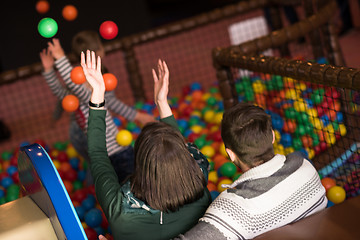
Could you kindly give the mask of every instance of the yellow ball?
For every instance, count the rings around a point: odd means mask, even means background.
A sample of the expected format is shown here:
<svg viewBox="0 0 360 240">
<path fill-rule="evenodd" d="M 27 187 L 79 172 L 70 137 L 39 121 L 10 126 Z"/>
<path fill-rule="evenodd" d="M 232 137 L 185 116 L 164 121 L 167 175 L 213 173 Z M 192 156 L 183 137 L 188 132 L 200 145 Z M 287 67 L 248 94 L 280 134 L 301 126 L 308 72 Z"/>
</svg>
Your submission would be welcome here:
<svg viewBox="0 0 360 240">
<path fill-rule="evenodd" d="M 214 119 L 214 123 L 219 125 L 221 123 L 223 116 L 223 112 L 219 112 L 215 114 Z"/>
<path fill-rule="evenodd" d="M 228 157 L 227 152 L 226 152 L 224 143 L 221 143 L 220 148 L 219 146 L 219 150 L 220 154 L 221 154 L 226 157 Z"/>
<path fill-rule="evenodd" d="M 304 103 L 301 99 L 301 101 L 297 100 L 299 101 L 295 101 L 293 105 L 296 111 L 299 112 L 305 112 L 307 107 L 305 101 Z"/>
<path fill-rule="evenodd" d="M 124 130 L 120 130 L 117 134 L 116 137 L 116 141 L 117 141 L 119 145 L 123 146 L 127 146 L 130 145 L 133 139 L 131 132 L 127 130 L 123 129 Z"/>
<path fill-rule="evenodd" d="M 222 184 L 231 184 L 234 182 L 230 179 L 226 178 L 222 180 L 218 183 L 217 188 L 218 186 L 218 191 L 221 192 L 227 189 L 228 188 L 224 188 L 223 189 Z"/>
<path fill-rule="evenodd" d="M 58 160 L 53 160 L 53 163 L 56 169 L 60 169 L 59 168 L 61 164 Z"/>
<path fill-rule="evenodd" d="M 287 155 L 295 151 L 293 147 L 288 147 L 284 149 L 284 151 L 285 155 Z"/>
<path fill-rule="evenodd" d="M 189 115 L 192 116 L 196 116 L 200 118 L 201 116 L 201 112 L 199 110 L 195 110 Z"/>
<path fill-rule="evenodd" d="M 203 127 L 199 125 L 194 125 L 189 129 L 191 129 L 193 133 L 198 134 L 202 131 Z"/>
<path fill-rule="evenodd" d="M 216 171 L 210 171 L 208 176 L 208 180 L 216 184 L 218 180 L 218 176 Z"/>
<path fill-rule="evenodd" d="M 200 149 L 201 153 L 202 153 L 209 158 L 213 157 L 215 153 L 215 152 L 214 148 L 208 145 L 207 145 L 205 146 L 204 146 Z"/>
<path fill-rule="evenodd" d="M 340 135 L 343 136 L 345 136 L 347 132 L 346 127 L 344 124 L 339 124 Z"/>
<path fill-rule="evenodd" d="M 329 147 L 330 146 L 334 144 L 335 144 L 336 140 L 336 138 L 335 134 L 330 134 L 332 133 L 325 132 L 325 141 Z"/>
<path fill-rule="evenodd" d="M 210 96 L 211 98 L 211 94 L 208 92 L 207 92 L 202 95 L 202 99 L 203 101 L 207 101 Z"/>
<path fill-rule="evenodd" d="M 77 152 L 73 146 L 69 144 L 66 150 L 67 156 L 68 154 L 69 159 L 72 158 L 77 157 L 78 153 Z"/>
<path fill-rule="evenodd" d="M 310 108 L 306 110 L 306 112 L 311 120 L 311 118 L 317 118 L 318 117 L 318 113 L 316 109 L 312 108 Z"/>
<path fill-rule="evenodd" d="M 278 130 L 274 130 L 275 136 L 275 143 L 279 143 L 281 139 L 281 134 Z"/>
<path fill-rule="evenodd" d="M 86 229 L 88 228 L 88 224 L 87 226 L 86 222 L 81 222 L 83 228 Z"/>
<path fill-rule="evenodd" d="M 214 121 L 215 113 L 213 110 L 209 110 L 205 112 L 204 115 L 204 120 L 209 123 L 212 123 Z"/>
<path fill-rule="evenodd" d="M 344 201 L 346 197 L 346 193 L 344 189 L 345 188 L 343 188 L 339 186 L 334 186 L 329 189 L 328 190 L 326 194 L 328 199 L 329 200 L 335 204 L 338 204 Z"/>
<path fill-rule="evenodd" d="M 313 148 L 307 148 L 304 150 L 306 150 L 308 154 L 308 158 L 311 159 L 313 159 L 315 155 L 315 152 Z"/>
</svg>

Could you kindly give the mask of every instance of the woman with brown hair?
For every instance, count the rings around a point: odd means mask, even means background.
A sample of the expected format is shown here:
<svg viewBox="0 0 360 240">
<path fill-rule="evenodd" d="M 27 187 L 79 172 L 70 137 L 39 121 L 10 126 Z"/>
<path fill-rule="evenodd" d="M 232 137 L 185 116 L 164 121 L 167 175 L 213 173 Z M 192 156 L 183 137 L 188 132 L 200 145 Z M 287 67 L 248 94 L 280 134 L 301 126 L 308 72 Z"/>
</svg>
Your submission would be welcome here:
<svg viewBox="0 0 360 240">
<path fill-rule="evenodd" d="M 198 222 L 198 220 L 204 213 L 211 201 L 211 196 L 206 187 L 209 162 L 193 144 L 187 144 L 177 128 L 177 124 L 167 101 L 169 78 L 169 72 L 165 62 L 159 60 L 158 67 L 158 75 L 153 69 L 154 85 L 154 98 L 161 118 L 160 122 L 148 123 L 142 130 L 135 143 L 135 169 L 133 175 L 122 185 L 117 181 L 117 177 L 109 159 L 107 153 L 105 138 L 105 120 L 106 110 L 104 106 L 104 99 L 105 87 L 101 72 L 101 60 L 99 56 L 96 60 L 94 52 L 87 51 L 86 56 L 82 53 L 81 62 L 87 81 L 93 87 L 90 103 L 88 129 L 88 142 L 91 172 L 94 178 L 96 194 L 98 200 L 109 222 L 114 239 L 169 239 L 187 231 Z"/>
</svg>

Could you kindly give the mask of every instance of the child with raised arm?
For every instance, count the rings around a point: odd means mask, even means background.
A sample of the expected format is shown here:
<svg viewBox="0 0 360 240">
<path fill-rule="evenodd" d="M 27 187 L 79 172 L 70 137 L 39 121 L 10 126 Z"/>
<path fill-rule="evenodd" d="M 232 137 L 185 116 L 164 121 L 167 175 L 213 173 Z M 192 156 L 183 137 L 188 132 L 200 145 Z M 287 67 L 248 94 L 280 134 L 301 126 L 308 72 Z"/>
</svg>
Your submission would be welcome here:
<svg viewBox="0 0 360 240">
<path fill-rule="evenodd" d="M 302 154 L 295 152 L 286 156 L 274 153 L 273 146 L 275 135 L 272 129 L 271 118 L 262 108 L 249 103 L 240 103 L 230 108 L 225 110 L 221 124 L 221 135 L 227 152 L 231 160 L 243 171 L 242 175 L 213 201 L 197 225 L 185 234 L 176 239 L 206 240 L 210 238 L 219 240 L 240 239 L 251 239 L 270 230 L 295 222 L 324 209 L 327 204 L 327 199 L 317 171 L 308 160 L 303 158 Z"/>
<path fill-rule="evenodd" d="M 40 55 L 44 69 L 43 75 L 52 92 L 61 100 L 68 94 L 72 94 L 78 97 L 80 104 L 79 108 L 72 117 L 69 134 L 71 142 L 78 153 L 88 160 L 86 131 L 87 131 L 88 103 L 90 98 L 91 90 L 87 83 L 81 85 L 73 83 L 70 77 L 70 74 L 73 68 L 65 54 L 58 39 L 54 39 L 48 43 L 48 48 L 43 50 Z M 127 147 L 121 146 L 116 142 L 117 127 L 113 121 L 112 116 L 109 111 L 106 118 L 107 128 L 107 141 L 108 153 L 121 182 L 133 172 L 133 149 L 131 146 Z M 120 101 L 115 95 L 114 91 L 106 91 L 105 96 L 107 107 L 111 112 L 118 114 L 122 116 L 129 121 L 137 121 L 143 124 L 156 120 L 153 116 L 137 111 Z M 72 46 L 75 50 L 82 49 L 87 46 L 91 46 L 102 55 L 104 55 L 103 47 L 100 40 L 95 33 L 88 31 L 82 31 L 74 37 Z M 55 73 L 54 64 L 65 84 L 64 87 Z M 91 177 L 88 177 L 88 183 L 91 183 Z"/>
<path fill-rule="evenodd" d="M 81 64 L 88 82 L 92 87 L 91 104 L 89 112 L 88 137 L 90 165 L 95 184 L 96 196 L 109 222 L 114 239 L 132 239 L 163 240 L 173 238 L 193 227 L 204 213 L 211 201 L 211 196 L 206 187 L 209 163 L 205 156 L 199 152 L 195 145 L 186 143 L 178 128 L 167 99 L 169 80 L 169 71 L 164 61 L 158 61 L 158 76 L 153 69 L 154 85 L 154 98 L 161 118 L 160 122 L 149 123 L 145 125 L 135 142 L 135 169 L 133 174 L 127 182 L 120 184 L 116 179 L 116 175 L 108 157 L 105 141 L 105 129 L 106 103 L 104 99 L 105 87 L 101 72 L 101 60 L 99 56 L 96 60 L 94 52 L 87 51 L 86 58 L 82 52 Z"/>
</svg>

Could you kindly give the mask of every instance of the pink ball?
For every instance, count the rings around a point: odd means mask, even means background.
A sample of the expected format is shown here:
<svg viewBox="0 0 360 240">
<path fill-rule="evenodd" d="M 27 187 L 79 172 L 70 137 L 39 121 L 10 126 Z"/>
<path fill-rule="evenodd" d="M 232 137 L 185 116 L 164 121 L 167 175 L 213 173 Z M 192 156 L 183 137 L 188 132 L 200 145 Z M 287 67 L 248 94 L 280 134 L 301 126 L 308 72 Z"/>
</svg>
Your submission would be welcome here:
<svg viewBox="0 0 360 240">
<path fill-rule="evenodd" d="M 100 27 L 99 31 L 101 36 L 105 39 L 110 40 L 116 37 L 118 33 L 118 28 L 116 24 L 112 21 L 104 21 L 100 26 Z"/>
</svg>

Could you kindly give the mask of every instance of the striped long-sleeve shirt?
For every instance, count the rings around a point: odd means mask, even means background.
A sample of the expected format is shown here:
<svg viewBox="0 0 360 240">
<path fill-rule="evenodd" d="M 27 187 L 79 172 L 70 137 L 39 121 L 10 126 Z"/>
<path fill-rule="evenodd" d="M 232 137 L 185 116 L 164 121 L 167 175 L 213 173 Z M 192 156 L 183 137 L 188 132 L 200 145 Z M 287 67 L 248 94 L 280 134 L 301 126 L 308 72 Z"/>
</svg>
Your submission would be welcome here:
<svg viewBox="0 0 360 240">
<path fill-rule="evenodd" d="M 74 94 L 79 100 L 79 109 L 76 111 L 75 116 L 77 122 L 86 134 L 87 128 L 87 121 L 89 114 L 89 108 L 88 103 L 91 96 L 91 89 L 85 86 L 85 84 L 77 84 L 73 83 L 70 77 L 70 74 L 73 68 L 66 56 L 65 56 L 55 61 L 55 66 L 64 82 L 65 86 L 61 82 L 54 70 L 43 74 L 49 87 L 55 96 L 61 100 L 68 94 Z M 106 109 L 110 110 L 113 112 L 122 116 L 129 121 L 133 121 L 137 112 L 136 110 L 128 106 L 116 98 L 114 91 L 105 92 Z M 113 119 L 109 111 L 106 112 L 106 143 L 109 156 L 123 150 L 124 147 L 119 145 L 116 140 L 116 136 L 118 132 L 117 126 L 114 124 Z"/>
</svg>

